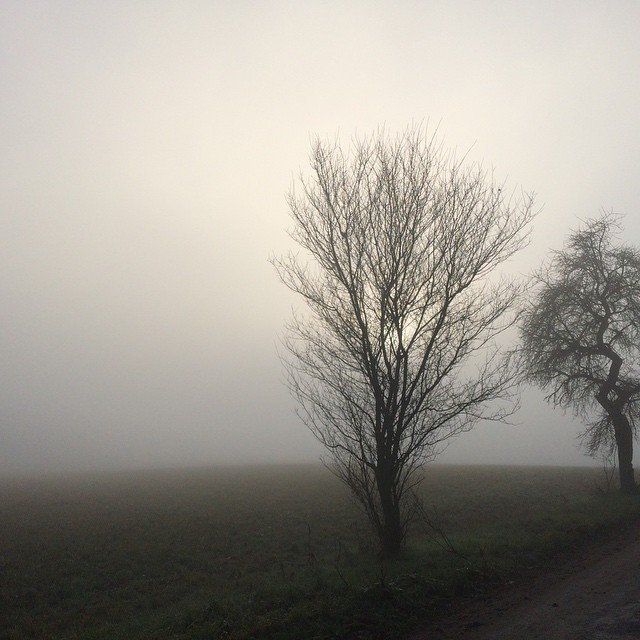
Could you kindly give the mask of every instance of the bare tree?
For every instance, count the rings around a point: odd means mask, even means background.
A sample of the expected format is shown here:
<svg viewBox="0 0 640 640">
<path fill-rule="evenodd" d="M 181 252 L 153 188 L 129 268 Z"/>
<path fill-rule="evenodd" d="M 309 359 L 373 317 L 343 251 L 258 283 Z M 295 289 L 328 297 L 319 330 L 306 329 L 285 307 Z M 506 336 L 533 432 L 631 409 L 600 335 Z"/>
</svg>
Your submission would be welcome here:
<svg viewBox="0 0 640 640">
<path fill-rule="evenodd" d="M 619 229 L 617 217 L 604 214 L 587 221 L 583 228 L 571 234 L 563 250 L 554 252 L 550 264 L 533 276 L 538 290 L 523 314 L 520 324 L 522 362 L 527 378 L 550 392 L 546 398 L 555 405 L 570 406 L 588 423 L 583 437 L 591 454 L 617 448 L 621 491 L 629 493 L 637 492 L 632 465 L 633 440 L 637 422 L 640 391 L 640 253 L 634 249 L 615 244 L 615 231 Z"/>
<path fill-rule="evenodd" d="M 356 140 L 346 153 L 337 145 L 315 141 L 311 154 L 311 178 L 300 178 L 300 188 L 290 193 L 289 202 L 294 225 L 291 235 L 312 260 L 291 256 L 273 261 L 283 282 L 305 299 L 311 315 L 292 319 L 285 340 L 290 387 L 299 402 L 302 419 L 331 454 L 330 468 L 349 486 L 366 511 L 380 539 L 383 552 L 391 556 L 401 549 L 413 513 L 411 495 L 420 480 L 419 467 L 437 454 L 440 444 L 455 434 L 467 430 L 480 419 L 504 419 L 514 406 L 487 405 L 488 401 L 510 397 L 512 382 L 494 339 L 514 321 L 508 313 L 520 292 L 516 284 L 503 278 L 489 282 L 487 276 L 526 243 L 526 228 L 532 216 L 532 199 L 509 197 L 479 167 L 463 168 L 421 129 L 412 128 L 393 140 L 382 131 L 365 140 Z"/>
</svg>

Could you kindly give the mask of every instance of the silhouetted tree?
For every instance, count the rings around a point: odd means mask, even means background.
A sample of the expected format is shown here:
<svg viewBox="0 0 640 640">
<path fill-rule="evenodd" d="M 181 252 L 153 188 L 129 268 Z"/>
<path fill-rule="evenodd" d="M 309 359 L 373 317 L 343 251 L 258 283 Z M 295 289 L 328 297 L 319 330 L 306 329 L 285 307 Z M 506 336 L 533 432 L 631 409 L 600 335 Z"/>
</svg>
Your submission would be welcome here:
<svg viewBox="0 0 640 640">
<path fill-rule="evenodd" d="M 307 301 L 310 317 L 293 317 L 285 340 L 290 387 L 299 402 L 305 423 L 331 454 L 330 468 L 347 484 L 364 507 L 379 536 L 383 552 L 391 556 L 401 549 L 414 508 L 411 497 L 421 478 L 417 472 L 425 461 L 435 456 L 441 443 L 482 419 L 503 419 L 514 407 L 487 402 L 511 396 L 513 381 L 493 339 L 514 321 L 509 311 L 518 297 L 519 286 L 505 278 L 490 282 L 486 277 L 527 242 L 525 230 L 532 216 L 532 198 L 508 198 L 480 167 L 463 168 L 420 129 L 412 129 L 393 140 L 383 133 L 355 142 L 346 153 L 339 145 L 315 141 L 311 154 L 311 178 L 300 178 L 300 190 L 290 192 L 289 203 L 294 224 L 290 235 L 309 254 L 311 261 L 294 256 L 273 261 L 283 282 Z"/>
<path fill-rule="evenodd" d="M 640 253 L 632 248 L 615 244 L 617 218 L 605 214 L 586 222 L 583 228 L 572 233 L 563 250 L 554 252 L 549 265 L 533 276 L 537 289 L 520 322 L 521 354 L 526 377 L 550 393 L 546 398 L 556 405 L 573 407 L 588 423 L 584 435 L 590 454 L 604 448 L 617 449 L 621 490 L 628 493 L 637 491 L 632 463 L 633 440 L 637 422 L 640 385 Z"/>
</svg>

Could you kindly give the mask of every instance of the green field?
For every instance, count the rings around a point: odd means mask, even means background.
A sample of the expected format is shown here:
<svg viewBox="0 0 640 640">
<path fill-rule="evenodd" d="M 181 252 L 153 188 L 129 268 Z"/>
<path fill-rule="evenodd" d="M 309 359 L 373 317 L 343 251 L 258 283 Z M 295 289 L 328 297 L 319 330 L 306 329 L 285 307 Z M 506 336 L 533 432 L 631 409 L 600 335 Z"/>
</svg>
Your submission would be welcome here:
<svg viewBox="0 0 640 640">
<path fill-rule="evenodd" d="M 321 466 L 301 465 L 133 472 L 30 480 L 3 480 L 0 489 L 0 639 L 99 639 L 400 638 L 436 610 L 444 599 L 498 582 L 557 553 L 567 552 L 594 535 L 605 535 L 640 517 L 640 507 L 635 499 L 601 492 L 605 477 L 599 469 L 429 466 L 422 488 L 424 502 L 455 548 L 456 554 L 426 525 L 417 526 L 404 557 L 391 563 L 379 560 L 365 521 L 341 484 Z"/>
</svg>

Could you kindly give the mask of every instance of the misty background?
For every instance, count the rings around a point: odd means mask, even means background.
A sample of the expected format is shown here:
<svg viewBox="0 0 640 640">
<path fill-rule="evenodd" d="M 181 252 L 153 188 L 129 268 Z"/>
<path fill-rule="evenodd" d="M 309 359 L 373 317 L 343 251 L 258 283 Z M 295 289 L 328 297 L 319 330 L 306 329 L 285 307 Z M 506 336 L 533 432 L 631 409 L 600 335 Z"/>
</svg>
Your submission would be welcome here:
<svg viewBox="0 0 640 640">
<path fill-rule="evenodd" d="M 275 347 L 296 301 L 279 281 L 267 258 L 294 248 L 285 231 L 290 225 L 284 196 L 300 170 L 306 171 L 311 137 L 365 134 L 383 124 L 391 133 L 421 120 L 438 129 L 446 146 L 494 168 L 496 177 L 535 192 L 541 211 L 534 224 L 531 245 L 509 264 L 513 274 L 527 274 L 584 219 L 605 208 L 625 215 L 625 241 L 640 245 L 640 126 L 640 5 L 636 2 L 210 2 L 4 2 L 0 6 L 1 167 L 0 174 L 0 475 L 103 468 L 317 460 L 322 450 L 299 420 L 285 386 Z M 579 422 L 545 405 L 539 392 L 527 391 L 515 426 L 483 424 L 452 442 L 439 461 L 453 463 L 590 464 L 578 445 Z"/>
</svg>

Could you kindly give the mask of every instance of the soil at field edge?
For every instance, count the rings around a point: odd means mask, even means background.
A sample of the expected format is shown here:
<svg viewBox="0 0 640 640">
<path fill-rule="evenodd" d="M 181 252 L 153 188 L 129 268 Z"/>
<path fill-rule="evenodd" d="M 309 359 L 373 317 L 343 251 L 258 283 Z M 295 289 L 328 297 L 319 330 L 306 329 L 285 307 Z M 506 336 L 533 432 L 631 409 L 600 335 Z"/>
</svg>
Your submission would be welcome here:
<svg viewBox="0 0 640 640">
<path fill-rule="evenodd" d="M 489 596 L 476 596 L 452 604 L 450 613 L 413 636 L 410 640 L 543 640 L 638 640 L 640 635 L 640 530 L 637 526 L 615 539 L 601 545 L 593 545 L 573 557 L 518 581 Z"/>
</svg>

